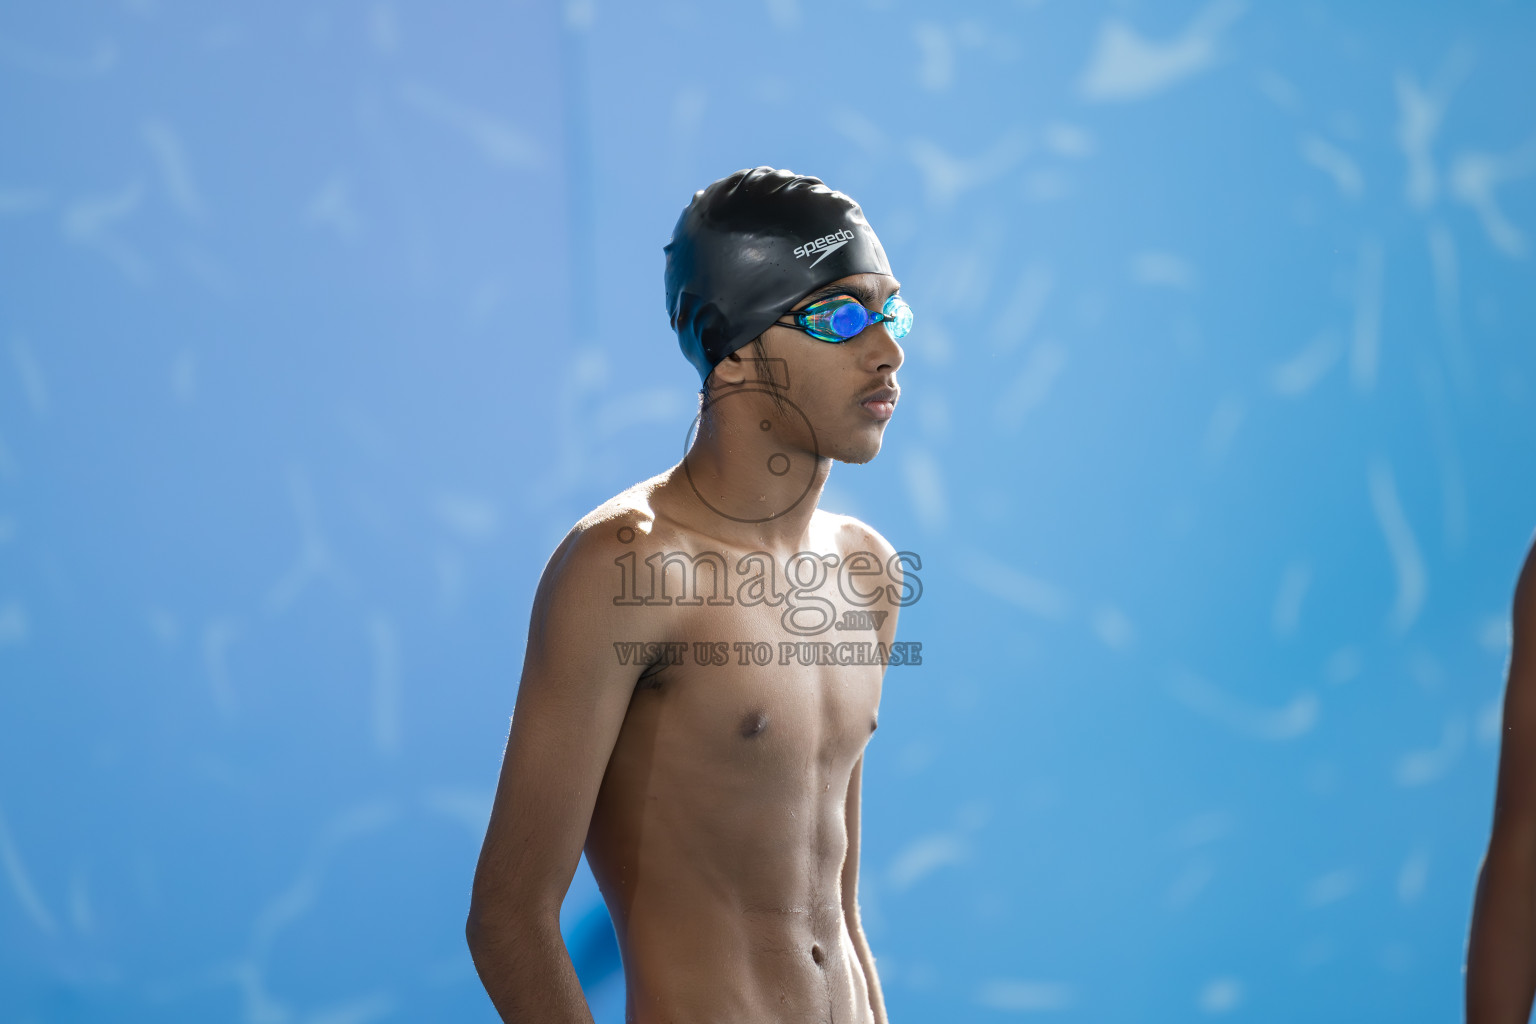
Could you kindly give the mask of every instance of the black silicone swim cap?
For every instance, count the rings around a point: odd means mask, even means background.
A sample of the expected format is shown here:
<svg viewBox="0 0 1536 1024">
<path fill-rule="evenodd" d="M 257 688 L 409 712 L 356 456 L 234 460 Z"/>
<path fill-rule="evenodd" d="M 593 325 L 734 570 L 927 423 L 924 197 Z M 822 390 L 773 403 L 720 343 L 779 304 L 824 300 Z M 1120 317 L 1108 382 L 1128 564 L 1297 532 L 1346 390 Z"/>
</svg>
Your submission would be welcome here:
<svg viewBox="0 0 1536 1024">
<path fill-rule="evenodd" d="M 806 295 L 834 280 L 858 273 L 890 274 L 887 256 L 856 201 L 825 186 L 819 179 L 765 166 L 739 171 L 698 191 L 680 217 L 666 247 L 666 307 L 683 352 L 705 380 L 716 363 L 761 334 Z"/>
</svg>

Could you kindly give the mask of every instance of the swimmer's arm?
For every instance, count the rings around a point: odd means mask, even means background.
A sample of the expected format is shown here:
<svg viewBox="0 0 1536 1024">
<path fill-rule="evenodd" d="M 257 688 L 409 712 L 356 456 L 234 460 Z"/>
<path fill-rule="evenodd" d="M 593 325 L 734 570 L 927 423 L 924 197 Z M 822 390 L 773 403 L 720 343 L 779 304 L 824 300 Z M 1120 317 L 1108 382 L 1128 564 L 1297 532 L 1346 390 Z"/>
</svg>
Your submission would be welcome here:
<svg viewBox="0 0 1536 1024">
<path fill-rule="evenodd" d="M 851 939 L 866 980 L 870 1003 L 876 1024 L 888 1024 L 883 998 L 873 956 L 862 927 L 857 898 L 857 883 L 860 848 L 860 809 L 863 756 L 861 754 L 852 771 L 845 804 L 845 815 L 848 843 L 841 879 L 843 909 Z"/>
<path fill-rule="evenodd" d="M 1526 1024 L 1536 989 L 1536 551 L 1534 547 L 1522 572 L 1514 600 L 1512 649 L 1504 701 L 1503 730 L 1492 833 L 1476 887 L 1466 974 L 1466 1011 L 1468 1024 Z"/>
<path fill-rule="evenodd" d="M 870 1004 L 876 1024 L 889 1024 L 874 958 L 862 927 L 857 895 L 857 885 L 861 846 L 861 803 L 863 754 L 853 767 L 845 800 L 845 821 L 848 843 L 841 881 L 843 908 L 852 941 L 866 980 Z M 848 518 L 844 552 L 851 550 L 873 552 L 889 570 L 891 583 L 887 599 L 876 606 L 890 611 L 877 633 L 878 640 L 889 647 L 895 640 L 901 607 L 897 600 L 904 591 L 905 566 L 894 558 L 896 550 L 877 530 L 855 519 Z"/>
<path fill-rule="evenodd" d="M 599 787 L 629 702 L 636 669 L 619 665 L 612 644 L 618 624 L 609 597 L 613 587 L 611 557 L 592 536 L 573 532 L 549 560 L 535 596 L 521 682 L 489 823 L 474 878 L 466 936 L 478 974 L 503 1021 L 543 1024 L 593 1024 L 559 926 L 559 909 L 579 861 Z"/>
</svg>

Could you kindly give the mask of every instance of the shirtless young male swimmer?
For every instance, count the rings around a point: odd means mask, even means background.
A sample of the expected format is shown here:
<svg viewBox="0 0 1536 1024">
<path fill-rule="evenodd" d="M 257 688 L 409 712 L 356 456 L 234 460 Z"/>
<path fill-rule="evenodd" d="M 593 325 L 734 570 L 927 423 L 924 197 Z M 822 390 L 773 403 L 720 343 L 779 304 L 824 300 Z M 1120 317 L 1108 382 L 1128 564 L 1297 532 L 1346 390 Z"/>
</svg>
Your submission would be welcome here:
<svg viewBox="0 0 1536 1024">
<path fill-rule="evenodd" d="M 638 1024 L 886 1024 L 882 993 L 857 908 L 861 758 L 876 724 L 884 667 L 917 645 L 893 644 L 899 606 L 915 596 L 903 566 L 921 567 L 862 522 L 816 509 L 833 461 L 866 463 L 878 453 L 897 398 L 896 374 L 911 316 L 881 247 L 856 203 L 811 178 L 761 167 L 722 178 L 694 196 L 667 247 L 667 305 L 683 351 L 705 379 L 699 429 L 683 463 L 616 496 L 578 522 L 550 558 L 536 592 L 521 683 L 490 822 L 476 873 L 466 934 L 479 975 L 504 1021 L 571 1024 L 592 1021 L 559 930 L 558 913 L 583 848 L 614 922 L 626 977 L 628 1021 Z"/>
</svg>

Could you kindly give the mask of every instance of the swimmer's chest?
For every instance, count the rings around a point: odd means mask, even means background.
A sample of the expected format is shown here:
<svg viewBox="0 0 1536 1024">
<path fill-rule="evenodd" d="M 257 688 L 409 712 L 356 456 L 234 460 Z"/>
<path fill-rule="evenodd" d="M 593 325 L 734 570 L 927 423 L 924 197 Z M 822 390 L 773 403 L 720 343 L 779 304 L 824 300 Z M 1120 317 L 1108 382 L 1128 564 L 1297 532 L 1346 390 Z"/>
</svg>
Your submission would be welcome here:
<svg viewBox="0 0 1536 1024">
<path fill-rule="evenodd" d="M 879 638 L 873 630 L 840 630 L 831 627 L 802 635 L 785 627 L 784 608 L 735 606 L 700 608 L 682 617 L 677 643 L 667 654 L 669 663 L 639 684 L 635 700 L 656 699 L 666 732 L 685 732 L 690 740 L 758 759 L 765 756 L 798 760 L 839 760 L 855 758 L 875 729 L 884 667 L 878 664 L 837 663 L 856 662 L 865 650 L 872 651 Z M 818 625 L 817 619 L 802 617 L 800 625 Z M 832 622 L 843 622 L 839 608 Z"/>
</svg>

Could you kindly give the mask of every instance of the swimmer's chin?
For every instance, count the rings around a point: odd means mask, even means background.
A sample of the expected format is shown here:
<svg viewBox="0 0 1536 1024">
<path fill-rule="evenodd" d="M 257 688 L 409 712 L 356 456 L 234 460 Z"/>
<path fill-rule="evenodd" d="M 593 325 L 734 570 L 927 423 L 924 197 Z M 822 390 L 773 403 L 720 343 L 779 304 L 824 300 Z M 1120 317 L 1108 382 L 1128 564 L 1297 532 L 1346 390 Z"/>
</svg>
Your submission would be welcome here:
<svg viewBox="0 0 1536 1024">
<path fill-rule="evenodd" d="M 872 445 L 848 446 L 829 454 L 834 461 L 851 465 L 862 465 L 870 462 L 876 458 L 882 449 L 882 441 L 877 438 Z"/>
</svg>

